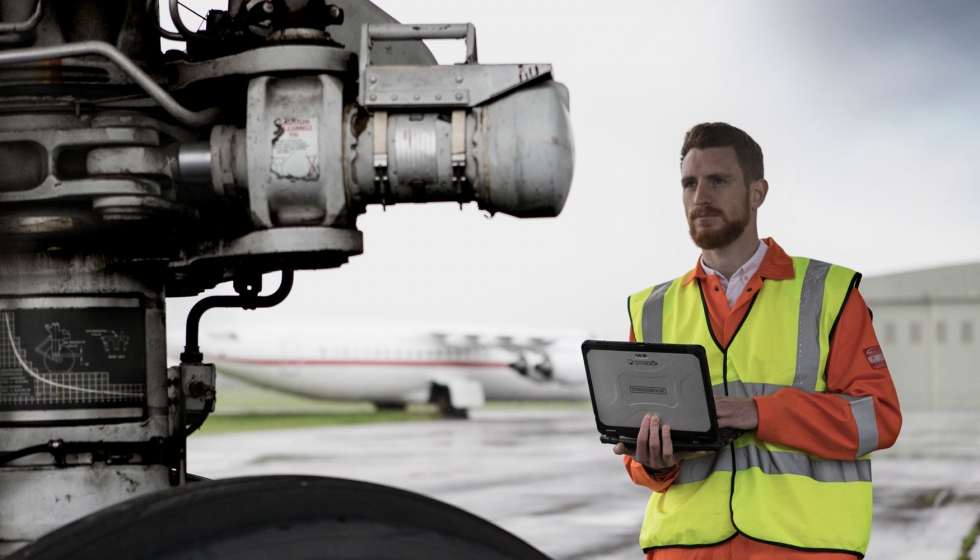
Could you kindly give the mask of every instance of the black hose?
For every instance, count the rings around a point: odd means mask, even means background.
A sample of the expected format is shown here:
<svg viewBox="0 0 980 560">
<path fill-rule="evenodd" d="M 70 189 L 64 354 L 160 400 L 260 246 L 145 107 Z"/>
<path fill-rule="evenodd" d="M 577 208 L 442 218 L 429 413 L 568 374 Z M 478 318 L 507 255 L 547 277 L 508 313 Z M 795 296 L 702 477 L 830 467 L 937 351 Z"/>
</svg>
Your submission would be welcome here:
<svg viewBox="0 0 980 560">
<path fill-rule="evenodd" d="M 266 308 L 275 306 L 282 302 L 289 294 L 293 285 L 294 275 L 293 270 L 283 270 L 281 283 L 277 291 L 268 296 L 259 296 L 252 292 L 247 292 L 238 296 L 214 296 L 203 299 L 193 306 L 187 318 L 185 337 L 185 349 L 180 358 L 182 363 L 201 363 L 204 359 L 199 347 L 199 325 L 202 315 L 208 310 L 215 308 L 233 308 L 238 307 L 246 309 Z"/>
<path fill-rule="evenodd" d="M 186 438 L 198 430 L 208 418 L 210 413 L 214 406 L 215 400 L 213 397 L 205 400 L 203 413 L 196 422 L 188 427 L 185 433 Z"/>
<path fill-rule="evenodd" d="M 52 440 L 47 443 L 33 446 L 10 452 L 0 454 L 0 464 L 4 464 L 23 457 L 39 453 L 50 452 L 54 453 L 63 446 L 63 440 Z"/>
</svg>

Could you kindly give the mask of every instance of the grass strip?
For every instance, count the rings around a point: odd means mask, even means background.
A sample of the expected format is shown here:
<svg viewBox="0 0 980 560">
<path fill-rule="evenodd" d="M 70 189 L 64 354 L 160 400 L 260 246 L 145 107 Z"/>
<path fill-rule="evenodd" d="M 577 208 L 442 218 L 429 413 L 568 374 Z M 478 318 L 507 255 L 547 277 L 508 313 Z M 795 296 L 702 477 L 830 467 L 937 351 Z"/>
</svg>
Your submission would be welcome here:
<svg viewBox="0 0 980 560">
<path fill-rule="evenodd" d="M 253 414 L 211 415 L 202 427 L 192 437 L 201 434 L 216 434 L 236 432 L 274 430 L 325 426 L 432 420 L 440 418 L 439 414 L 435 412 L 381 411 L 349 414 L 341 413 L 315 414 Z"/>
<path fill-rule="evenodd" d="M 971 550 L 973 549 L 980 534 L 980 518 L 973 527 L 969 533 L 964 538 L 961 547 L 961 553 L 957 560 L 971 560 Z"/>
</svg>

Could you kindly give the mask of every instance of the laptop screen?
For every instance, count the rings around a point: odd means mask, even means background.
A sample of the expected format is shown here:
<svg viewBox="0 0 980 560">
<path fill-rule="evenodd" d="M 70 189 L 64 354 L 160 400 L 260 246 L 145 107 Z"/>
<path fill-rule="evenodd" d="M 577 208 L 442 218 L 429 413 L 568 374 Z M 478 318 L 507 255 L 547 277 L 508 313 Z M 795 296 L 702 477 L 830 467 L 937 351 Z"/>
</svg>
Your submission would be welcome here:
<svg viewBox="0 0 980 560">
<path fill-rule="evenodd" d="M 675 431 L 707 432 L 712 428 L 700 360 L 691 353 L 657 352 L 636 349 L 610 349 L 590 348 L 586 357 L 597 418 L 603 425 L 614 427 L 638 427 L 646 413 L 656 414 Z"/>
</svg>

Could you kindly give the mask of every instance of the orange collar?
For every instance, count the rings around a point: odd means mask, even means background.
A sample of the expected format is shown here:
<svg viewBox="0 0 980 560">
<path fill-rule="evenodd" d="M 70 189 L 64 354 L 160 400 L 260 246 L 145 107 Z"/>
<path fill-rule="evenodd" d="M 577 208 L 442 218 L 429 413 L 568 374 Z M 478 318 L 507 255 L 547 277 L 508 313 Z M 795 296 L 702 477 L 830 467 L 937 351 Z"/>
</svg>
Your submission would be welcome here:
<svg viewBox="0 0 980 560">
<path fill-rule="evenodd" d="M 761 240 L 767 245 L 768 249 L 760 266 L 758 272 L 761 278 L 775 280 L 784 280 L 796 278 L 792 259 L 785 252 L 771 237 Z M 681 284 L 685 286 L 696 278 L 704 280 L 708 277 L 703 269 L 700 256 L 695 269 L 690 272 Z"/>
</svg>

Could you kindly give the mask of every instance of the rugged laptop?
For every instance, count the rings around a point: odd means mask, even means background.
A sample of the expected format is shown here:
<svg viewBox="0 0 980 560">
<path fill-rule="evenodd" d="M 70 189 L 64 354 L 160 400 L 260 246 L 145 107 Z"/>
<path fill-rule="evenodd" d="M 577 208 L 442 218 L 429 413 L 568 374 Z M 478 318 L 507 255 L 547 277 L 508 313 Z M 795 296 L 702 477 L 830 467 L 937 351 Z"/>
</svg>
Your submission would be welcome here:
<svg viewBox="0 0 980 560">
<path fill-rule="evenodd" d="M 634 448 L 644 414 L 657 414 L 663 423 L 671 426 L 671 439 L 675 450 L 719 450 L 744 432 L 731 429 L 719 429 L 705 351 L 701 345 L 658 344 L 588 340 L 583 343 L 582 348 L 596 422 L 602 443 L 623 443 Z"/>
</svg>

